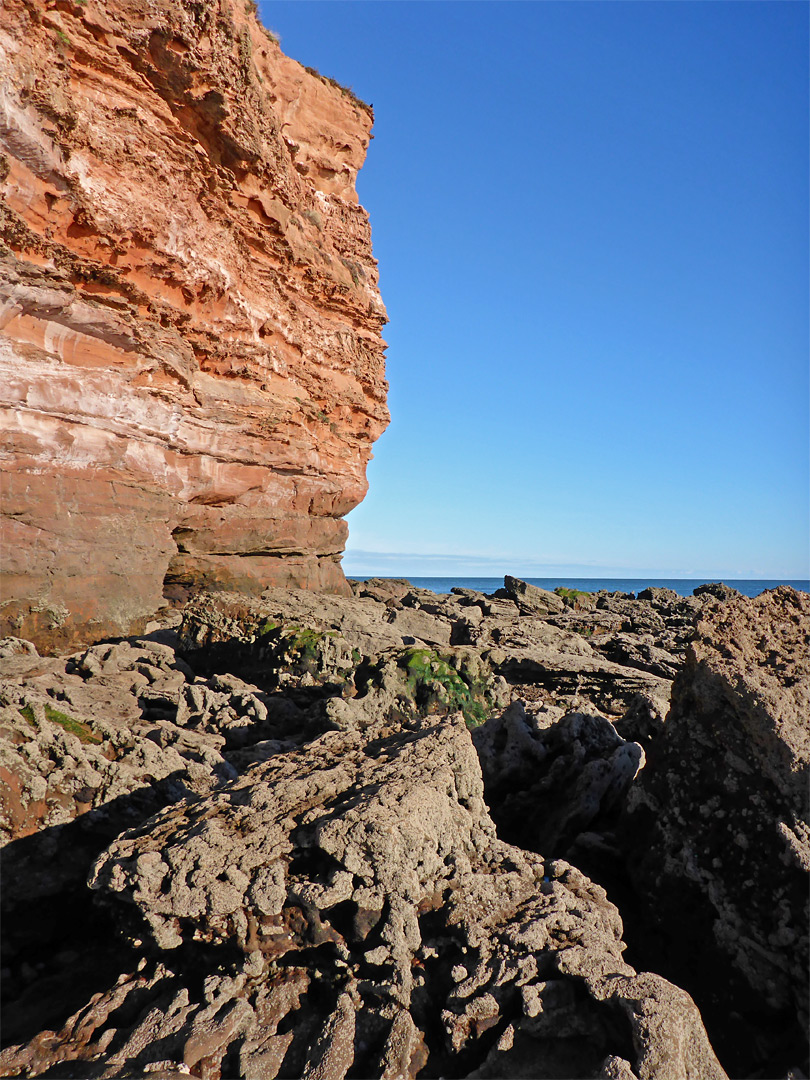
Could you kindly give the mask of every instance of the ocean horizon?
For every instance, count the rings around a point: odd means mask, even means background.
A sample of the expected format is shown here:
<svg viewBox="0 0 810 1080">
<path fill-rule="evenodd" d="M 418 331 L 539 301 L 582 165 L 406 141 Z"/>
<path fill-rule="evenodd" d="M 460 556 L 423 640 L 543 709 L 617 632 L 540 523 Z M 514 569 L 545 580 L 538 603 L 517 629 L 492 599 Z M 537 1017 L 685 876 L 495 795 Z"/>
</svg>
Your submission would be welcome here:
<svg viewBox="0 0 810 1080">
<path fill-rule="evenodd" d="M 614 591 L 637 594 L 649 587 L 670 588 L 681 596 L 691 596 L 695 588 L 712 582 L 699 578 L 583 578 L 562 576 L 545 578 L 533 577 L 520 578 L 528 583 L 550 591 L 560 587 L 577 589 L 585 592 Z M 407 580 L 415 587 L 439 593 L 449 593 L 453 587 L 472 589 L 484 593 L 491 593 L 504 586 L 504 577 L 459 575 L 453 576 L 359 575 L 349 574 L 349 580 L 366 581 L 374 578 L 382 580 Z M 810 580 L 796 579 L 730 579 L 725 579 L 723 583 L 749 597 L 753 597 L 782 585 L 788 585 L 797 590 L 810 593 Z"/>
</svg>

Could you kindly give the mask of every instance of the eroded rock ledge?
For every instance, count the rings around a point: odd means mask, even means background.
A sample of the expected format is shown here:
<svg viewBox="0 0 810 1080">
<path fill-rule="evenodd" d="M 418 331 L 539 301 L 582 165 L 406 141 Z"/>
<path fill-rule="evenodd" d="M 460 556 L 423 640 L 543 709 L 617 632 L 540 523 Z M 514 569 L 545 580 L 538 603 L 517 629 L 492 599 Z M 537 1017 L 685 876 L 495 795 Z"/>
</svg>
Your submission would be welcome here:
<svg viewBox="0 0 810 1080">
<path fill-rule="evenodd" d="M 249 592 L 271 584 L 347 592 L 339 561 L 347 533 L 343 516 L 364 497 L 371 445 L 388 423 L 381 329 L 385 321 L 367 218 L 353 186 L 370 140 L 372 110 L 341 88 L 285 57 L 242 0 L 194 2 L 8 0 L 0 9 L 0 369 L 3 581 L 2 632 L 33 639 L 44 649 L 139 630 L 167 596 L 181 601 L 193 587 L 234 588 Z"/>
<path fill-rule="evenodd" d="M 492 597 L 461 589 L 445 597 L 386 581 L 356 584 L 352 598 L 270 589 L 261 597 L 208 594 L 186 605 L 181 626 L 48 659 L 19 638 L 0 644 L 0 823 L 3 829 L 4 1039 L 0 1075 L 102 1077 L 193 1075 L 203 1080 L 381 1077 L 600 1077 L 621 1080 L 799 1077 L 806 1064 L 801 973 L 807 964 L 806 897 L 807 642 L 810 599 L 785 588 L 751 601 L 719 589 L 685 600 L 672 594 L 555 596 L 510 580 Z M 671 683 L 648 667 L 676 671 L 672 713 L 661 714 Z M 741 802 L 740 778 L 767 778 Z M 657 933 L 682 963 L 648 943 Z M 688 927 L 673 909 L 688 902 Z"/>
</svg>

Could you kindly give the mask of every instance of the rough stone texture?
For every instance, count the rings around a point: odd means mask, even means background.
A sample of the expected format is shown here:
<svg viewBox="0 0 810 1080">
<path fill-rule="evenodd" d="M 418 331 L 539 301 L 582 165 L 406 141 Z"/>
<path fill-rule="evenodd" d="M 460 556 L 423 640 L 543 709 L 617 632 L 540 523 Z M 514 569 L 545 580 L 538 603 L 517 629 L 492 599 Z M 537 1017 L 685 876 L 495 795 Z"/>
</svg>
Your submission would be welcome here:
<svg viewBox="0 0 810 1080">
<path fill-rule="evenodd" d="M 648 638 L 678 667 L 689 613 L 720 611 L 718 599 L 652 602 L 599 595 L 593 608 L 524 614 L 512 599 L 464 590 L 441 596 L 400 583 L 354 587 L 354 598 L 271 588 L 261 598 L 217 593 L 188 603 L 181 626 L 51 659 L 20 638 L 0 639 L 1 755 L 9 776 L 0 793 L 4 826 L 3 958 L 5 1069 L 7 1075 L 193 1075 L 203 1077 L 401 1076 L 562 1077 L 720 1076 L 694 1006 L 684 993 L 655 975 L 636 976 L 622 960 L 622 927 L 596 880 L 637 920 L 631 896 L 614 893 L 613 869 L 622 870 L 615 824 L 642 749 L 620 738 L 640 738 L 651 752 L 662 736 L 668 679 L 606 659 L 595 646 L 614 636 Z M 282 905 L 270 915 L 253 878 L 261 878 Z M 93 861 L 107 849 L 93 894 L 83 882 Z M 473 729 L 487 783 L 460 717 Z M 173 866 L 164 878 L 154 874 L 165 851 Z M 481 793 L 505 836 L 496 839 Z M 636 951 L 635 968 L 659 970 Z"/>
<path fill-rule="evenodd" d="M 260 598 L 214 594 L 202 594 L 185 606 L 180 634 L 183 648 L 190 653 L 222 643 L 242 641 L 248 643 L 260 636 L 265 628 L 274 624 L 294 625 L 319 632 L 335 631 L 353 648 L 357 649 L 365 656 L 375 655 L 389 648 L 412 644 L 417 640 L 430 644 L 448 644 L 451 637 L 451 624 L 449 619 L 408 610 L 398 610 L 371 598 L 344 597 L 313 594 L 303 590 L 266 589 Z M 417 627 L 408 618 L 419 617 Z M 423 637 L 414 633 L 415 629 L 421 630 Z"/>
<path fill-rule="evenodd" d="M 375 578 L 360 580 L 348 580 L 354 596 L 367 597 L 383 602 L 399 600 L 411 591 L 412 587 L 410 582 L 406 579 Z"/>
<path fill-rule="evenodd" d="M 267 689 L 282 688 L 316 707 L 319 701 L 327 705 L 321 712 L 328 725 L 354 725 L 358 713 L 344 714 L 340 700 L 360 697 L 366 724 L 392 709 L 405 716 L 461 710 L 471 725 L 479 724 L 510 699 L 507 685 L 480 651 L 468 646 L 445 646 L 453 631 L 447 617 L 417 610 L 397 609 L 372 599 L 319 596 L 301 591 L 266 590 L 261 599 L 214 594 L 197 597 L 186 606 L 180 631 L 180 645 L 191 662 L 206 672 L 233 671 Z"/>
<path fill-rule="evenodd" d="M 241 0 L 87 3 L 6 0 L 0 17 L 0 364 L 3 586 L 1 632 L 32 639 L 44 649 L 133 631 L 169 597 L 180 600 L 199 586 L 257 591 L 268 584 L 349 592 L 338 561 L 346 538 L 344 515 L 364 497 L 371 445 L 388 422 L 381 330 L 385 320 L 366 216 L 353 187 L 369 143 L 372 113 L 350 93 L 287 58 Z"/>
<path fill-rule="evenodd" d="M 621 921 L 603 891 L 566 863 L 522 852 L 498 840 L 484 804 L 480 771 L 469 733 L 460 717 L 371 730 L 331 732 L 254 767 L 216 793 L 175 805 L 117 839 L 95 867 L 92 886 L 129 907 L 131 931 L 150 943 L 136 969 L 90 1001 L 59 1033 L 6 1049 L 0 1057 L 2 1075 L 40 1076 L 57 1062 L 73 1062 L 82 1076 L 171 1075 L 320 1078 L 445 1076 L 553 1078 L 622 1075 L 646 1080 L 721 1080 L 723 1076 L 689 996 L 656 975 L 638 974 L 622 960 Z"/>
<path fill-rule="evenodd" d="M 0 787 L 0 822 L 7 842 L 42 833 L 27 846 L 26 871 L 16 877 L 33 889 L 37 859 L 46 868 L 37 895 L 58 893 L 64 874 L 82 875 L 82 861 L 55 844 L 56 831 L 81 817 L 82 849 L 98 851 L 97 825 L 116 807 L 103 839 L 189 791 L 200 793 L 256 761 L 329 728 L 373 725 L 394 710 L 400 718 L 462 710 L 472 726 L 499 715 L 512 696 L 530 701 L 528 722 L 536 726 L 542 701 L 558 718 L 600 696 L 588 688 L 608 687 L 612 701 L 623 694 L 632 704 L 616 724 L 647 742 L 660 732 L 669 682 L 601 659 L 584 637 L 519 612 L 516 605 L 471 593 L 442 596 L 400 587 L 398 600 L 331 596 L 299 590 L 266 590 L 262 599 L 224 594 L 199 597 L 186 606 L 179 640 L 168 632 L 116 644 L 105 644 L 62 658 L 41 658 L 30 643 L 14 638 L 0 642 L 0 699 L 5 706 L 0 753 L 4 770 Z M 479 644 L 445 645 L 472 628 Z M 607 720 L 595 716 L 586 722 L 612 732 Z M 5 889 L 5 900 L 18 902 L 16 883 Z M 511 687 L 499 672 L 519 675 Z M 637 690 L 660 690 L 658 698 Z"/>
<path fill-rule="evenodd" d="M 515 601 L 523 613 L 546 615 L 557 611 L 561 611 L 566 607 L 563 599 L 556 594 L 507 575 L 504 580 L 504 594 Z"/>
<path fill-rule="evenodd" d="M 429 649 L 445 658 L 477 656 L 482 677 L 490 687 L 495 676 L 512 685 L 516 695 L 565 702 L 575 709 L 587 706 L 620 718 L 640 694 L 665 713 L 671 681 L 634 664 L 630 667 L 607 659 L 594 649 L 590 638 L 532 614 L 523 615 L 511 600 L 455 594 L 438 596 L 425 590 L 412 590 L 399 599 L 376 600 L 368 595 L 349 598 L 316 596 L 300 591 L 266 590 L 261 599 L 217 594 L 199 596 L 185 608 L 181 637 L 186 654 L 213 670 L 232 670 L 261 685 L 279 667 L 272 647 L 276 627 L 304 626 L 317 631 L 316 662 L 311 672 L 317 681 L 347 679 L 362 691 L 363 660 L 406 646 Z M 661 670 L 676 671 L 681 657 L 659 649 Z M 282 657 L 285 670 L 289 670 L 289 656 Z M 648 604 L 633 602 L 637 608 L 650 609 Z M 624 649 L 633 657 L 640 650 Z"/>
<path fill-rule="evenodd" d="M 760 1067 L 773 1070 L 799 1064 L 806 1069 L 808 998 L 808 873 L 810 869 L 810 827 L 808 823 L 808 771 L 810 759 L 810 597 L 784 586 L 753 599 L 732 596 L 705 610 L 685 666 L 674 683 L 671 711 L 661 734 L 650 746 L 647 766 L 630 794 L 626 844 L 635 881 L 660 925 L 678 924 L 672 951 L 691 958 L 696 980 L 725 981 L 724 1009 L 761 1032 Z"/>
<path fill-rule="evenodd" d="M 644 751 L 639 744 L 622 739 L 607 718 L 575 712 L 560 717 L 539 713 L 528 716 L 521 701 L 516 701 L 499 717 L 493 717 L 472 733 L 481 764 L 486 797 L 501 837 L 521 847 L 555 856 L 569 850 L 581 833 L 593 827 L 597 819 L 621 807 L 634 778 L 645 763 Z"/>
<path fill-rule="evenodd" d="M 354 598 L 316 596 L 299 590 L 266 589 L 261 598 L 251 599 L 243 596 L 203 595 L 185 607 L 182 640 L 188 654 L 204 651 L 208 663 L 219 662 L 234 670 L 241 663 L 246 677 L 258 682 L 263 659 L 236 645 L 257 643 L 263 626 L 269 623 L 305 626 L 322 633 L 335 632 L 365 658 L 408 645 L 429 647 L 447 654 L 460 647 L 475 651 L 492 672 L 506 679 L 521 696 L 536 694 L 578 708 L 589 706 L 619 719 L 641 695 L 662 718 L 668 706 L 671 678 L 682 662 L 683 651 L 702 605 L 696 601 L 683 602 L 664 617 L 643 601 L 621 601 L 629 610 L 620 613 L 599 611 L 599 632 L 583 622 L 592 612 L 554 613 L 543 618 L 532 612 L 525 615 L 513 600 L 457 589 L 451 594 L 437 594 L 396 584 L 389 590 L 356 586 Z"/>
<path fill-rule="evenodd" d="M 733 597 L 740 597 L 739 591 L 721 582 L 709 583 L 696 587 L 693 591 L 693 595 L 697 597 L 708 595 L 721 600 L 726 600 Z"/>
<path fill-rule="evenodd" d="M 109 965 L 107 926 L 87 902 L 85 880 L 95 858 L 123 830 L 139 823 L 161 807 L 193 793 L 202 794 L 235 777 L 250 761 L 266 757 L 314 731 L 312 721 L 289 701 L 279 702 L 230 675 L 199 679 L 165 642 L 147 640 L 100 645 L 66 658 L 39 658 L 34 651 L 11 650 L 0 662 L 0 842 L 2 849 L 3 1036 L 7 1040 L 38 1016 L 64 1018 L 64 1002 L 92 976 L 91 967 Z M 82 962 L 65 965 L 64 955 L 82 954 Z"/>
</svg>

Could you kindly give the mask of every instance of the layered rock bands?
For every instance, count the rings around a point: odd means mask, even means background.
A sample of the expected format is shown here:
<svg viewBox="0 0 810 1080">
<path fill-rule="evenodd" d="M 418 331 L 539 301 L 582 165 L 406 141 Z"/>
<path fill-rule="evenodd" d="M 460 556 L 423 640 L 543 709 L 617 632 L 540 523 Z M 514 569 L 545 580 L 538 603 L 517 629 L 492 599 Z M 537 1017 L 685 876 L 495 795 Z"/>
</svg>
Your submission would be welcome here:
<svg viewBox="0 0 810 1080">
<path fill-rule="evenodd" d="M 348 592 L 339 562 L 346 536 L 344 515 L 364 497 L 371 445 L 388 422 L 381 327 L 385 324 L 367 218 L 353 187 L 370 140 L 372 110 L 336 84 L 286 57 L 242 0 L 174 0 L 151 6 L 141 0 L 6 0 L 0 17 L 0 366 L 3 580 L 2 628 L 47 648 L 134 630 L 168 598 L 181 599 L 199 585 L 255 591 L 270 584 Z"/>
</svg>

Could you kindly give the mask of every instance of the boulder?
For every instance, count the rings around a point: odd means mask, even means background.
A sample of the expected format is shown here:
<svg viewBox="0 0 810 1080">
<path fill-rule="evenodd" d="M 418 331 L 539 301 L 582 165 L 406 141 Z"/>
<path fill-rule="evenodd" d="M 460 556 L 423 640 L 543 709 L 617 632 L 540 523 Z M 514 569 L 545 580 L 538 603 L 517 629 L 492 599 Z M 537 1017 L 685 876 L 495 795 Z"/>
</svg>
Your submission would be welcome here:
<svg viewBox="0 0 810 1080">
<path fill-rule="evenodd" d="M 504 579 L 504 592 L 506 596 L 514 601 L 523 613 L 545 615 L 564 611 L 565 603 L 561 597 L 552 592 L 543 589 L 511 576 L 507 575 Z"/>
<path fill-rule="evenodd" d="M 724 601 L 734 597 L 738 597 L 742 595 L 739 591 L 721 582 L 717 583 L 709 583 L 696 587 L 693 591 L 693 596 L 698 597 L 712 597 L 719 600 Z"/>
<path fill-rule="evenodd" d="M 662 587 L 649 586 L 637 594 L 637 599 L 643 601 L 648 601 L 655 607 L 667 606 L 677 602 L 680 598 L 678 593 L 670 588 Z"/>
<path fill-rule="evenodd" d="M 396 602 L 402 599 L 412 588 L 411 583 L 406 579 L 378 578 L 370 578 L 363 580 L 349 580 L 349 584 L 354 595 L 360 597 L 367 597 L 382 602 Z"/>
<path fill-rule="evenodd" d="M 656 975 L 638 974 L 622 960 L 621 921 L 602 890 L 565 862 L 525 852 L 499 841 L 486 809 L 476 753 L 461 717 L 437 722 L 423 719 L 386 735 L 356 731 L 327 732 L 306 747 L 278 755 L 216 792 L 169 808 L 116 840 L 95 865 L 91 884 L 115 906 L 141 960 L 109 989 L 97 995 L 54 1036 L 10 1047 L 0 1055 L 1 1075 L 36 1076 L 58 1067 L 86 1076 L 173 1075 L 322 1078 L 448 1076 L 469 1077 L 618 1075 L 679 1080 L 721 1080 L 725 1076 L 709 1045 L 697 1011 L 687 995 Z"/>
</svg>

